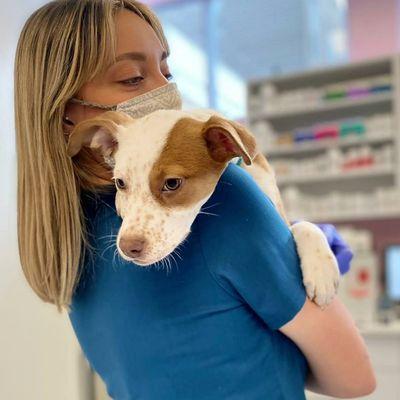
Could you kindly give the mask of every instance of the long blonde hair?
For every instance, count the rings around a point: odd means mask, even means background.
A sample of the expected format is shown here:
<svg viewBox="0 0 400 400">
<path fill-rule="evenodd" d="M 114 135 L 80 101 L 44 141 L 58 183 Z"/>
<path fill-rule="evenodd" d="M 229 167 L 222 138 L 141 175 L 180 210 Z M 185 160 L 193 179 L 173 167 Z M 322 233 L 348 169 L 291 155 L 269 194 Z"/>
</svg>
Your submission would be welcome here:
<svg viewBox="0 0 400 400">
<path fill-rule="evenodd" d="M 116 42 L 114 20 L 116 11 L 125 8 L 134 12 L 150 24 L 168 55 L 170 50 L 159 20 L 149 7 L 135 0 L 57 0 L 46 4 L 34 12 L 27 20 L 21 32 L 16 51 L 14 71 L 14 90 L 16 138 L 18 177 L 18 242 L 20 259 L 24 274 L 30 286 L 42 300 L 56 305 L 59 312 L 65 307 L 69 313 L 72 296 L 81 275 L 85 254 L 89 247 L 83 213 L 80 201 L 81 189 L 96 191 L 106 191 L 112 184 L 110 172 L 105 165 L 99 164 L 91 151 L 86 150 L 73 162 L 66 153 L 66 143 L 63 132 L 62 119 L 67 101 L 77 93 L 82 85 L 90 80 L 115 61 Z"/>
</svg>

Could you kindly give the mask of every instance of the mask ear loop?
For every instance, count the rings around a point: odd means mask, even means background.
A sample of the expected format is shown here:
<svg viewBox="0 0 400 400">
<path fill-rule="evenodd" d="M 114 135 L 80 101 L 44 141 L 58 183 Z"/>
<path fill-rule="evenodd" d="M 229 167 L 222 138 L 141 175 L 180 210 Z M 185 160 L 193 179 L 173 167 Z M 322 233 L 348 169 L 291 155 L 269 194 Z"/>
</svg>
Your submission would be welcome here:
<svg viewBox="0 0 400 400">
<path fill-rule="evenodd" d="M 99 108 L 104 110 L 115 111 L 117 110 L 117 105 L 106 105 L 97 103 L 89 102 L 80 99 L 74 98 L 72 98 L 68 101 L 70 101 L 73 103 L 74 103 L 90 107 L 95 108 Z"/>
</svg>

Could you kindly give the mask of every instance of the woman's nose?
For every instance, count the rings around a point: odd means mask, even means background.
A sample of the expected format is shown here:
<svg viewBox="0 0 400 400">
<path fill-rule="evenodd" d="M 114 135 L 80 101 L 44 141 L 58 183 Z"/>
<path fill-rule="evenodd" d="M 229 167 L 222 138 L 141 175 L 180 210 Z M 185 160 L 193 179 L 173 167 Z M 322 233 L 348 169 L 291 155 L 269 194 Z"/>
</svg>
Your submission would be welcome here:
<svg viewBox="0 0 400 400">
<path fill-rule="evenodd" d="M 149 82 L 151 82 L 151 86 L 148 90 L 156 89 L 167 84 L 168 80 L 162 72 L 158 63 L 159 62 L 155 62 L 153 66 L 149 72 L 151 78 Z"/>
<path fill-rule="evenodd" d="M 149 90 L 152 90 L 158 88 L 167 84 L 168 82 L 168 80 L 158 68 L 153 72 L 152 71 L 151 87 L 150 85 Z"/>
</svg>

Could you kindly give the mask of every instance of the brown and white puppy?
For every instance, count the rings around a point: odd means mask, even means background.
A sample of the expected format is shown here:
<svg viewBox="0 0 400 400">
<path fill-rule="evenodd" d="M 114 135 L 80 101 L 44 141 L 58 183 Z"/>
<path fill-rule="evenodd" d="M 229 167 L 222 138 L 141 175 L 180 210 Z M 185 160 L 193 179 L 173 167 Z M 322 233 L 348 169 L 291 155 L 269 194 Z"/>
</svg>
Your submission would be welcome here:
<svg viewBox="0 0 400 400">
<path fill-rule="evenodd" d="M 191 225 L 204 204 L 209 199 L 229 161 L 239 156 L 244 160 L 244 167 L 253 177 L 262 189 L 271 199 L 285 222 L 290 225 L 285 213 L 273 171 L 265 157 L 258 151 L 254 136 L 241 124 L 227 119 L 213 110 L 200 109 L 191 111 L 173 110 L 159 110 L 141 118 L 134 119 L 122 112 L 110 111 L 78 124 L 70 136 L 67 149 L 69 156 L 73 157 L 85 146 L 97 150 L 113 170 L 113 179 L 117 188 L 116 199 L 116 210 L 123 220 L 117 238 L 117 248 L 123 258 L 142 266 L 150 265 L 167 257 L 189 235 Z M 301 222 L 290 227 L 295 239 L 301 262 L 304 283 L 308 296 L 321 306 L 329 304 L 337 290 L 339 274 L 338 266 L 325 237 L 318 227 L 307 222 Z"/>
</svg>

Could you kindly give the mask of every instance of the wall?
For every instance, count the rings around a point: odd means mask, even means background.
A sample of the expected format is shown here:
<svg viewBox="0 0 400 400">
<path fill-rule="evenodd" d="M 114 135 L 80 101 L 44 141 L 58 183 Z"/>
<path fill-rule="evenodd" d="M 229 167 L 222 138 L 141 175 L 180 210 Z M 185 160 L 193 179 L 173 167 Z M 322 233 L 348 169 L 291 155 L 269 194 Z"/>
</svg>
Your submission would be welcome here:
<svg viewBox="0 0 400 400">
<path fill-rule="evenodd" d="M 2 8 L 0 15 L 0 121 L 1 131 L 0 164 L 2 179 L 0 201 L 0 241 L 1 263 L 0 296 L 0 399 L 21 400 L 89 400 L 85 372 L 87 368 L 66 315 L 59 315 L 54 306 L 42 303 L 28 286 L 22 273 L 17 250 L 16 221 L 16 162 L 13 105 L 13 68 L 15 47 L 23 23 L 31 12 L 45 2 L 37 0 L 18 0 Z"/>
<path fill-rule="evenodd" d="M 387 55 L 400 50 L 400 23 L 400 0 L 349 0 L 348 19 L 349 32 L 350 58 L 354 61 Z"/>
</svg>

